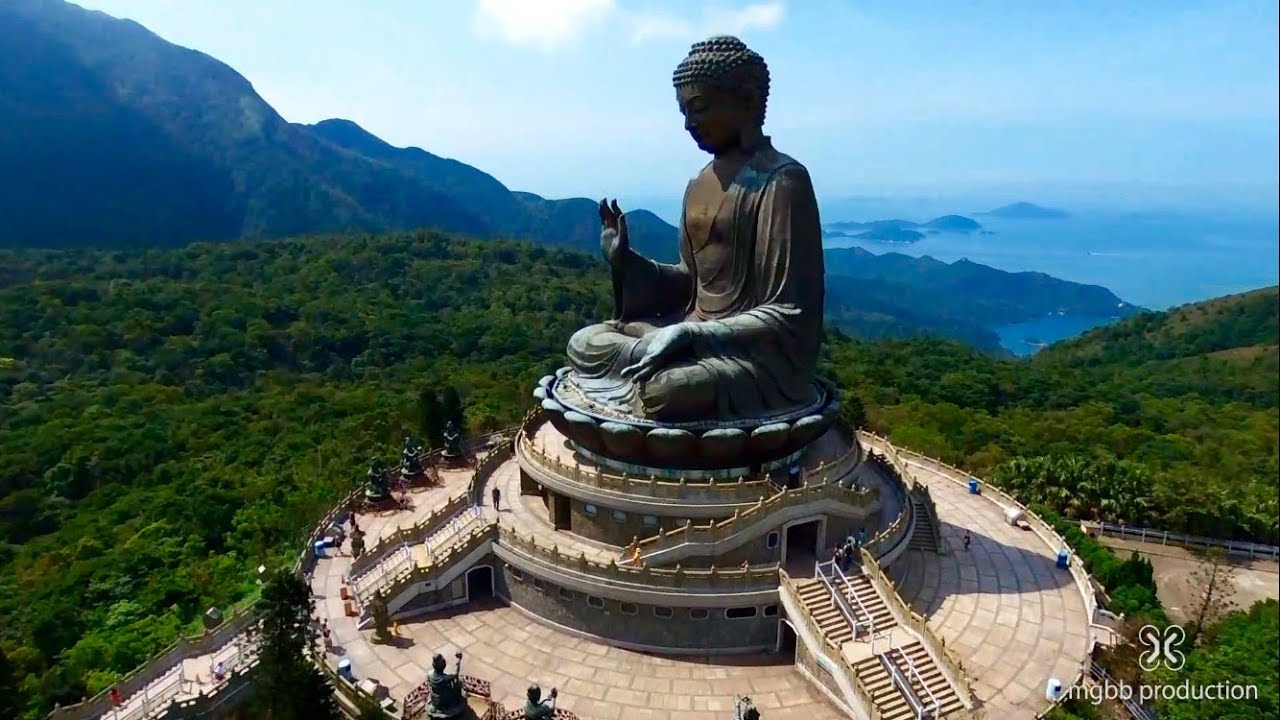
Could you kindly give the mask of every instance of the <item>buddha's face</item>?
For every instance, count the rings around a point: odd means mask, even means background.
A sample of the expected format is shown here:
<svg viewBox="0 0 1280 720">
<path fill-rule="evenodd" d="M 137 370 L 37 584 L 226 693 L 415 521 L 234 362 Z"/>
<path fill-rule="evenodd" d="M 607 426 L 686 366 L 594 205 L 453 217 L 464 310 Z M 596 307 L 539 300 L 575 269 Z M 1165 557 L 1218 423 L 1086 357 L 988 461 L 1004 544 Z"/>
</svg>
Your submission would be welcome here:
<svg viewBox="0 0 1280 720">
<path fill-rule="evenodd" d="M 743 133 L 746 129 L 758 124 L 759 113 L 748 93 L 740 95 L 700 83 L 679 86 L 676 90 L 678 103 L 685 120 L 685 127 L 700 149 L 714 155 L 719 155 L 740 146 Z"/>
</svg>

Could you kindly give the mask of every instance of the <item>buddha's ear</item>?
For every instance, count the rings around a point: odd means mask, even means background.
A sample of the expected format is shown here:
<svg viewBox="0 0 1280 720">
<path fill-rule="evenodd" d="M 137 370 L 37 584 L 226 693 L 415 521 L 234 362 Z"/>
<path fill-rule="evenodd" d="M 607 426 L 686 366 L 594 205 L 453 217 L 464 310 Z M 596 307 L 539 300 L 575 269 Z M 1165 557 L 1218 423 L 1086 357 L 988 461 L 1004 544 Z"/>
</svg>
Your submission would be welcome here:
<svg viewBox="0 0 1280 720">
<path fill-rule="evenodd" d="M 750 117 L 757 117 L 760 113 L 761 106 L 763 101 L 760 90 L 752 85 L 740 88 L 739 96 L 743 109 L 747 112 Z"/>
</svg>

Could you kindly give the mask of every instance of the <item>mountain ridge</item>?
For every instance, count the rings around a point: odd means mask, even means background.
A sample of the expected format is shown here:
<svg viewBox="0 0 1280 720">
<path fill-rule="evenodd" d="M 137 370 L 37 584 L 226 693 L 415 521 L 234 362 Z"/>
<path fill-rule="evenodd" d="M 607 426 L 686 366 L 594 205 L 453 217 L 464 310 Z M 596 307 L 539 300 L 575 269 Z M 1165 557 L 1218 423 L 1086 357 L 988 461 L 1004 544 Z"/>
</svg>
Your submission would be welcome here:
<svg viewBox="0 0 1280 720">
<path fill-rule="evenodd" d="M 591 199 L 533 202 L 511 197 L 497 203 L 506 187 L 480 170 L 421 151 L 394 148 L 347 121 L 302 125 L 285 121 L 235 69 L 206 54 L 170 43 L 141 25 L 56 0 L 11 0 L 0 7 L 0 123 L 16 140 L 0 148 L 0 215 L 17 219 L 0 236 L 2 246 L 171 246 L 193 242 L 359 230 L 376 231 L 424 227 L 477 236 L 506 236 L 586 249 L 599 243 Z M 675 229 L 650 213 L 637 213 L 631 225 L 634 246 L 660 256 L 674 256 Z M 477 196 L 450 194 L 449 187 L 478 191 Z M 588 210 L 581 221 L 565 223 L 568 214 Z"/>
</svg>

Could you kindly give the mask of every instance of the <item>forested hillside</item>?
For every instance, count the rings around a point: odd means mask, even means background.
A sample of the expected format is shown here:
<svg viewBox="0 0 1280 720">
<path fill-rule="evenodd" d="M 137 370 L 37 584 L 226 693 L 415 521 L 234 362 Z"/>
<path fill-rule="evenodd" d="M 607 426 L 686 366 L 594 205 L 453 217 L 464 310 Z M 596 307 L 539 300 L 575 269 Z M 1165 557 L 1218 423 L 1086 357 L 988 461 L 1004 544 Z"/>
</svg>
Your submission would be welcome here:
<svg viewBox="0 0 1280 720">
<path fill-rule="evenodd" d="M 502 242 L 463 242 L 421 233 L 203 245 L 164 251 L 0 251 L 0 562 L 0 674 L 6 659 L 28 718 L 97 690 L 193 625 L 209 605 L 225 607 L 253 592 L 253 567 L 288 554 L 331 503 L 359 481 L 371 454 L 390 458 L 403 435 L 418 423 L 416 397 L 426 385 L 459 389 L 472 433 L 512 423 L 528 405 L 536 378 L 557 366 L 570 333 L 610 312 L 607 279 L 599 259 L 585 254 Z M 1133 349 L 1110 361 L 1084 349 L 1123 341 L 1162 316 L 1141 316 L 1028 362 L 1001 361 L 949 341 L 869 342 L 833 333 L 823 362 L 850 393 L 849 408 L 905 445 L 997 474 L 1017 492 L 1079 516 L 1098 515 L 1203 533 L 1272 538 L 1276 535 L 1276 353 L 1234 353 L 1221 343 L 1196 350 L 1205 356 L 1142 359 Z M 1226 301 L 1224 319 L 1244 314 L 1226 341 L 1252 340 L 1249 323 L 1275 323 L 1275 290 L 1269 316 Z"/>
<path fill-rule="evenodd" d="M 1002 362 L 959 346 L 934 341 L 837 344 L 832 350 L 833 372 L 865 402 L 870 424 L 883 428 L 903 444 L 980 472 L 988 471 L 1026 501 L 1047 503 L 1073 517 L 1109 520 L 1204 535 L 1277 542 L 1277 508 L 1280 363 L 1277 359 L 1277 287 L 1160 313 L 1144 313 L 1044 351 L 1030 361 Z"/>
</svg>

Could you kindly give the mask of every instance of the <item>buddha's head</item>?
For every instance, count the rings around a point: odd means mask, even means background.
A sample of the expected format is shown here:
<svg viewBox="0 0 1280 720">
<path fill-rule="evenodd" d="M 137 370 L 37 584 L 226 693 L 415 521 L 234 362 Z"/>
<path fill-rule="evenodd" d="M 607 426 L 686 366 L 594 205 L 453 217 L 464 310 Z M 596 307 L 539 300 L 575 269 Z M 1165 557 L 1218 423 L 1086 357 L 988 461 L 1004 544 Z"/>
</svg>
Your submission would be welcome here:
<svg viewBox="0 0 1280 720">
<path fill-rule="evenodd" d="M 688 55 L 674 71 L 673 80 L 680 109 L 685 118 L 685 127 L 702 150 L 717 155 L 742 146 L 745 137 L 758 137 L 764 122 L 769 88 L 769 73 L 765 60 L 736 37 L 719 36 L 694 44 Z"/>
</svg>

